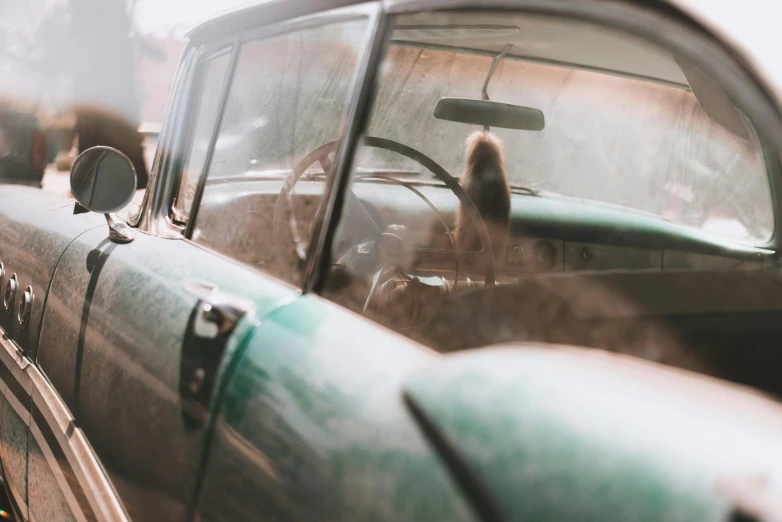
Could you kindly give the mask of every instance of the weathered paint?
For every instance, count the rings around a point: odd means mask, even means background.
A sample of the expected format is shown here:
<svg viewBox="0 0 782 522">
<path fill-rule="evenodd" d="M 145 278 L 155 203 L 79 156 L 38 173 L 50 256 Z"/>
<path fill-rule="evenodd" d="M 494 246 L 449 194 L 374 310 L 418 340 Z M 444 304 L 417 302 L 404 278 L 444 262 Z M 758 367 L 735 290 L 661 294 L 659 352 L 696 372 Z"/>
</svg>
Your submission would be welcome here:
<svg viewBox="0 0 782 522">
<path fill-rule="evenodd" d="M 273 520 L 378 520 L 473 520 L 473 515 L 456 486 L 404 407 L 401 384 L 406 377 L 440 361 L 440 356 L 320 298 L 307 295 L 265 317 L 234 365 L 216 424 L 215 439 L 209 459 L 199 511 L 201 521 Z"/>
<path fill-rule="evenodd" d="M 412 409 L 419 411 L 424 424 L 430 424 L 446 455 L 466 463 L 503 521 L 594 521 L 617 520 L 652 521 L 704 521 L 729 520 L 732 511 L 751 496 L 733 497 L 726 488 L 731 482 L 755 475 L 767 480 L 767 489 L 750 490 L 756 500 L 768 494 L 777 498 L 782 490 L 782 406 L 752 391 L 704 377 L 627 357 L 592 351 L 535 345 L 528 347 L 486 349 L 449 357 L 441 364 L 417 375 L 405 385 Z"/>
<path fill-rule="evenodd" d="M 46 292 L 60 256 L 73 239 L 86 230 L 106 224 L 102 215 L 92 214 L 73 215 L 74 200 L 58 195 L 31 188 L 15 186 L 0 186 L 0 261 L 4 265 L 6 276 L 2 280 L 3 292 L 7 280 L 13 273 L 17 274 L 21 291 L 31 284 L 36 295 L 28 327 L 22 331 L 16 320 L 16 309 L 12 315 L 0 309 L 0 326 L 34 359 L 38 340 Z"/>
<path fill-rule="evenodd" d="M 183 290 L 183 282 L 210 282 L 221 291 L 251 299 L 258 315 L 299 294 L 295 289 L 186 241 L 163 239 L 139 233 L 131 244 L 119 245 L 107 241 L 105 229 L 91 230 L 78 238 L 64 254 L 53 279 L 42 330 L 38 362 L 83 429 L 134 521 L 184 520 L 194 492 L 209 422 L 195 427 L 185 424 L 180 397 L 180 370 L 187 323 L 197 298 Z M 235 334 L 240 341 L 255 323 L 248 316 Z"/>
</svg>

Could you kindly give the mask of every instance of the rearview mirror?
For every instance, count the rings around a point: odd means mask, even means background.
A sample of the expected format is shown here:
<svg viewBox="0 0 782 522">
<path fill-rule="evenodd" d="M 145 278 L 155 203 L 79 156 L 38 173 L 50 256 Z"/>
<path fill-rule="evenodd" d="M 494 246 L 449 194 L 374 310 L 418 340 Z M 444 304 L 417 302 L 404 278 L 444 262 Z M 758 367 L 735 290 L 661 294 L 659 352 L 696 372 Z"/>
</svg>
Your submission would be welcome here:
<svg viewBox="0 0 782 522">
<path fill-rule="evenodd" d="M 109 238 L 115 242 L 126 243 L 134 240 L 129 226 L 110 214 L 124 208 L 133 198 L 137 185 L 135 169 L 127 156 L 115 149 L 101 146 L 91 148 L 81 153 L 73 164 L 70 174 L 71 191 L 78 203 L 89 211 L 105 214 L 110 228 Z"/>
<path fill-rule="evenodd" d="M 434 116 L 438 119 L 462 123 L 478 125 L 485 127 L 495 127 L 520 130 L 539 131 L 545 129 L 545 118 L 543 112 L 537 109 L 487 100 L 482 100 L 459 98 L 446 98 L 439 99 L 434 111 Z"/>
</svg>

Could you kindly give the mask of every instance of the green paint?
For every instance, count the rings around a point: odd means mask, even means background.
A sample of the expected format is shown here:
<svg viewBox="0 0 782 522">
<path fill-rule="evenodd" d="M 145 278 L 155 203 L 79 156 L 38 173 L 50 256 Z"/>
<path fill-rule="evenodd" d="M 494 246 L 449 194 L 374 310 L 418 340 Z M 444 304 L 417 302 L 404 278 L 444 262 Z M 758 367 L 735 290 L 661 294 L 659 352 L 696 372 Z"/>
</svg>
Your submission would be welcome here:
<svg viewBox="0 0 782 522">
<path fill-rule="evenodd" d="M 401 384 L 408 375 L 438 361 L 438 357 L 361 319 L 331 303 L 314 297 L 302 297 L 262 319 L 228 385 L 205 483 L 202 508 L 206 513 L 221 512 L 225 519 L 242 516 L 242 509 L 251 509 L 257 518 L 276 520 L 468 520 L 472 518 L 462 496 L 416 426 L 402 402 Z M 240 462 L 239 450 L 262 457 L 265 465 L 254 470 L 223 466 Z M 226 473 L 242 473 L 243 483 L 228 487 L 224 485 Z M 348 332 L 352 342 L 344 342 Z"/>
<path fill-rule="evenodd" d="M 736 393 L 730 406 L 723 407 L 713 399 L 715 393 L 727 393 L 709 380 L 622 357 L 599 356 L 592 352 L 544 348 L 483 350 L 455 356 L 410 380 L 406 388 L 413 401 L 437 427 L 487 490 L 505 520 L 568 521 L 632 520 L 637 521 L 696 521 L 727 520 L 732 507 L 718 491 L 719 482 L 735 473 L 755 471 L 780 481 L 782 477 L 782 451 L 778 443 L 778 429 L 767 429 L 765 418 L 746 419 L 743 412 L 765 401 L 747 393 Z M 750 450 L 745 446 L 747 433 L 753 433 L 757 446 Z"/>
</svg>

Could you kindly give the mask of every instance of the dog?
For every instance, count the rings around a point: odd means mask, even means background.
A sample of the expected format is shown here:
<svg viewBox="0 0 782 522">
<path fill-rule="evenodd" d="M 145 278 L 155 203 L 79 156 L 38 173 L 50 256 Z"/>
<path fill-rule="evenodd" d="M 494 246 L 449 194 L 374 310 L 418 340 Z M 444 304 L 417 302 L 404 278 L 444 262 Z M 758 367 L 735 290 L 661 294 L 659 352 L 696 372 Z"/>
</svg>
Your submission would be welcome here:
<svg viewBox="0 0 782 522">
<path fill-rule="evenodd" d="M 466 141 L 465 169 L 461 177 L 460 183 L 477 208 L 488 230 L 495 260 L 499 262 L 503 259 L 506 246 L 510 219 L 511 191 L 504 163 L 504 144 L 497 136 L 488 131 L 478 131 L 469 136 Z M 482 249 L 475 224 L 461 202 L 456 217 L 456 244 L 461 251 L 473 251 Z"/>
</svg>

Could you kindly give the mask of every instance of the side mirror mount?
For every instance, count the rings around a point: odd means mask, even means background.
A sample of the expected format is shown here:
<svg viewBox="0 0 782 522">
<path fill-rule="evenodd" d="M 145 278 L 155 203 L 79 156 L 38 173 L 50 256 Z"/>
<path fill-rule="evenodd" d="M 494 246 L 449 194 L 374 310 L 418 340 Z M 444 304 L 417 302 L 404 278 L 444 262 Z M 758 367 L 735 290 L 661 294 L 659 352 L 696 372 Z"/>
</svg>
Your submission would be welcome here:
<svg viewBox="0 0 782 522">
<path fill-rule="evenodd" d="M 90 211 L 104 214 L 109 226 L 109 238 L 116 243 L 129 243 L 135 238 L 131 228 L 113 214 L 126 206 L 133 198 L 137 184 L 136 173 L 131 161 L 121 152 L 111 147 L 97 146 L 84 151 L 77 157 L 70 171 L 70 183 L 71 191 L 80 206 Z"/>
</svg>

